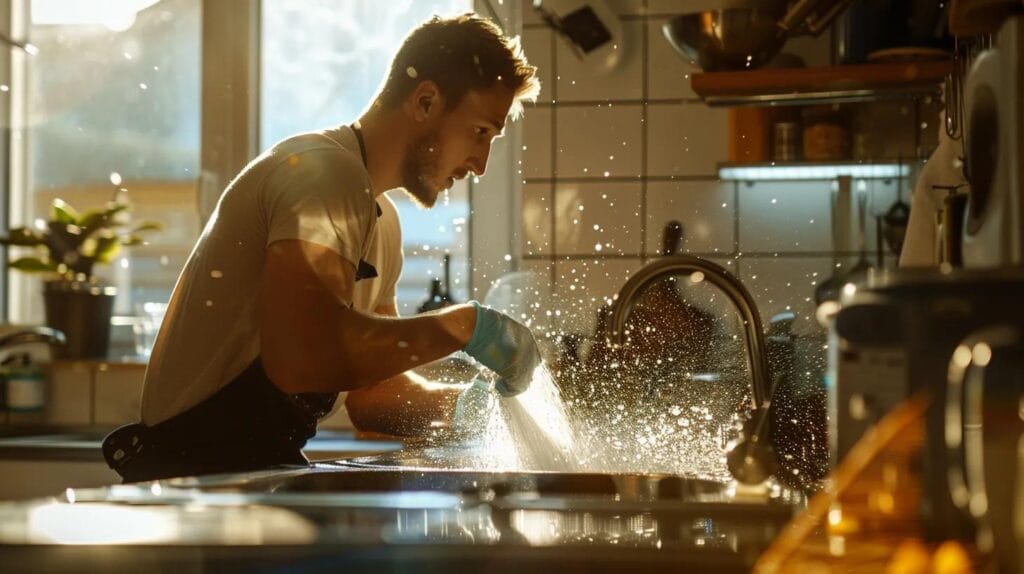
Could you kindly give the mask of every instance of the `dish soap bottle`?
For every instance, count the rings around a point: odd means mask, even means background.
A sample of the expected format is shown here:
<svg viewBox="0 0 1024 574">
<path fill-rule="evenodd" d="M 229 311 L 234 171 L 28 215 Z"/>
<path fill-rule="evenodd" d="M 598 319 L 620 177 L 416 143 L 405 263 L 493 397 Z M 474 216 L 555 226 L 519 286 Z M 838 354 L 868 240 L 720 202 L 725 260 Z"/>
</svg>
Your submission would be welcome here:
<svg viewBox="0 0 1024 574">
<path fill-rule="evenodd" d="M 440 279 L 435 277 L 431 281 L 430 291 L 426 300 L 418 307 L 418 313 L 422 313 L 436 310 L 444 307 L 448 305 L 445 300 Z"/>
<path fill-rule="evenodd" d="M 442 300 L 445 306 L 453 305 L 457 303 L 451 295 L 450 269 L 451 259 L 451 255 L 446 253 L 443 258 L 444 278 L 444 287 L 442 295 Z"/>
<path fill-rule="evenodd" d="M 442 280 L 436 277 L 432 279 L 429 293 L 427 299 L 418 307 L 418 313 L 422 313 L 439 309 L 455 304 L 456 302 L 450 295 L 450 264 L 451 258 L 450 254 L 446 254 L 443 259 L 444 275 L 444 282 L 442 288 Z"/>
</svg>

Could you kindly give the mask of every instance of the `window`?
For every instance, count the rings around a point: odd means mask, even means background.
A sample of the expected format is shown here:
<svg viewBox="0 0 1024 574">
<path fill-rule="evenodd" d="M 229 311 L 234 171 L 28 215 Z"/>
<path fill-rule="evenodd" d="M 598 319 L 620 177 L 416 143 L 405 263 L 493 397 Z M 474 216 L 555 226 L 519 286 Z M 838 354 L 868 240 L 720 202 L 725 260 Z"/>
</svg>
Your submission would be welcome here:
<svg viewBox="0 0 1024 574">
<path fill-rule="evenodd" d="M 166 300 L 199 232 L 195 206 L 200 144 L 200 0 L 126 0 L 119 2 L 83 3 L 76 0 L 27 0 L 15 4 L 15 14 L 24 15 L 25 25 L 14 33 L 29 40 L 38 50 L 35 55 L 16 53 L 10 88 L 13 123 L 12 144 L 12 222 L 19 223 L 47 217 L 52 198 L 61 197 L 80 210 L 100 206 L 123 188 L 134 206 L 133 218 L 160 220 L 165 229 L 147 237 L 148 244 L 124 250 L 113 265 L 97 267 L 97 274 L 119 288 L 115 315 L 132 315 L 134 303 Z M 42 321 L 39 279 L 12 274 L 10 319 L 21 323 Z M 131 339 L 130 329 L 115 322 L 113 352 L 124 350 Z"/>
<path fill-rule="evenodd" d="M 98 5 L 70 0 L 20 0 L 12 3 L 11 37 L 28 39 L 38 50 L 32 55 L 14 49 L 9 76 L 0 78 L 0 100 L 12 119 L 10 157 L 10 224 L 17 225 L 47 217 L 51 200 L 58 196 L 81 210 L 101 205 L 122 189 L 127 191 L 135 218 L 160 220 L 165 229 L 147 237 L 147 244 L 123 250 L 115 264 L 96 268 L 98 276 L 119 288 L 111 353 L 131 353 L 131 318 L 138 303 L 167 300 L 201 228 L 196 192 L 200 178 L 203 1 L 199 0 L 125 0 Z M 376 92 L 400 41 L 412 27 L 435 13 L 448 15 L 470 10 L 471 0 L 447 0 L 390 2 L 311 0 L 262 0 L 259 149 L 291 134 L 354 121 Z M 467 182 L 459 182 L 432 210 L 422 210 L 399 193 L 392 194 L 402 217 L 406 259 L 398 290 L 399 308 L 403 314 L 412 314 L 427 295 L 430 279 L 441 276 L 443 254 L 452 254 L 452 294 L 458 301 L 469 299 L 469 192 Z M 43 318 L 40 278 L 11 272 L 7 321 L 38 324 Z"/>
<path fill-rule="evenodd" d="M 471 10 L 470 0 L 395 1 L 355 0 L 344 2 L 328 0 L 262 0 L 260 146 L 264 150 L 277 141 L 296 133 L 353 122 L 371 101 L 385 77 L 392 57 L 409 30 L 433 14 L 450 15 Z M 467 182 L 459 182 L 430 210 L 420 209 L 399 192 L 391 192 L 390 197 L 397 203 L 402 221 L 405 262 L 397 294 L 400 313 L 411 315 L 426 297 L 431 279 L 441 275 L 443 254 L 452 253 L 452 296 L 461 301 L 468 299 L 468 233 L 469 203 Z"/>
</svg>

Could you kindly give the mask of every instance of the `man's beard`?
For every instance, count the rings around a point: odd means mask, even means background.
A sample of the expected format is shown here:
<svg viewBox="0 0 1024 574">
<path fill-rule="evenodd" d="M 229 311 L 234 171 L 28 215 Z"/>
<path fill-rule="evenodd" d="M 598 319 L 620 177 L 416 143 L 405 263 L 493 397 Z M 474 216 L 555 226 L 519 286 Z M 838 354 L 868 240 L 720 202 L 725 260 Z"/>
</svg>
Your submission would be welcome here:
<svg viewBox="0 0 1024 574">
<path fill-rule="evenodd" d="M 435 204 L 439 192 L 432 189 L 430 180 L 437 177 L 440 140 L 435 132 L 431 132 L 413 141 L 407 146 L 401 167 L 403 186 L 409 196 L 422 207 L 429 208 Z"/>
</svg>

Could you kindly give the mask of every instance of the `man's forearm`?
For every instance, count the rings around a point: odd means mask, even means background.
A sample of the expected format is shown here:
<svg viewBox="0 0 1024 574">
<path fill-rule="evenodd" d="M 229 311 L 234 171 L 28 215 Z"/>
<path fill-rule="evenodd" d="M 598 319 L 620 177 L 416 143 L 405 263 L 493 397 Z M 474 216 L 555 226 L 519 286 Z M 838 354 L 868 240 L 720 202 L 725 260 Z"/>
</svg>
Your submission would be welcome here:
<svg viewBox="0 0 1024 574">
<path fill-rule="evenodd" d="M 352 310 L 347 310 L 341 320 L 340 346 L 341 350 L 340 357 L 347 365 L 346 373 L 349 377 L 353 389 L 374 384 L 446 356 L 465 347 L 472 335 L 475 322 L 475 309 L 469 305 L 460 305 L 436 312 L 407 318 L 396 318 L 365 314 Z"/>
<path fill-rule="evenodd" d="M 265 332 L 263 344 L 275 343 L 289 349 L 291 368 L 277 370 L 272 378 L 277 386 L 290 393 L 348 391 L 383 381 L 411 369 L 446 356 L 464 347 L 472 335 L 476 319 L 476 309 L 470 305 L 458 305 L 433 313 L 406 318 L 394 318 L 367 314 L 348 308 L 321 306 L 321 318 L 301 331 L 301 339 L 291 338 L 278 331 Z M 314 304 L 309 301 L 296 301 L 297 306 Z"/>
<path fill-rule="evenodd" d="M 443 429 L 451 424 L 458 396 L 465 385 L 434 383 L 428 381 L 410 370 L 370 386 L 350 391 L 347 396 L 345 406 L 352 421 L 358 430 L 396 435 L 421 436 L 435 430 Z"/>
</svg>

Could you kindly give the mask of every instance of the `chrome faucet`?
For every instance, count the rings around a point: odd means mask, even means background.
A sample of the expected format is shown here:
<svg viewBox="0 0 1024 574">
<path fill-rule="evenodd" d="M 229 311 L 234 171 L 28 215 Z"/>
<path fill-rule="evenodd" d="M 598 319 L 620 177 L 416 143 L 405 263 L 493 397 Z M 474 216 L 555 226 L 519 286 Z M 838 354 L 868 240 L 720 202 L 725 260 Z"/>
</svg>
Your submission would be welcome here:
<svg viewBox="0 0 1024 574">
<path fill-rule="evenodd" d="M 689 272 L 691 281 L 696 282 L 706 280 L 721 289 L 736 307 L 744 323 L 745 343 L 752 376 L 751 386 L 754 414 L 745 430 L 743 440 L 731 448 L 727 456 L 730 473 L 741 482 L 756 484 L 761 482 L 773 473 L 776 463 L 773 451 L 768 443 L 768 412 L 773 388 L 771 384 L 763 330 L 758 309 L 752 297 L 739 279 L 717 264 L 694 256 L 676 255 L 660 258 L 646 265 L 633 275 L 621 288 L 614 303 L 609 326 L 611 344 L 623 345 L 629 336 L 625 329 L 626 321 L 634 305 L 646 288 L 659 280 Z"/>
<path fill-rule="evenodd" d="M 691 281 L 698 282 L 705 279 L 722 290 L 736 307 L 744 323 L 745 340 L 752 376 L 753 408 L 765 406 L 770 390 L 769 372 L 762 325 L 757 307 L 751 295 L 737 278 L 717 264 L 697 257 L 685 255 L 674 255 L 660 258 L 640 269 L 621 288 L 614 304 L 610 320 L 611 342 L 620 345 L 626 343 L 625 323 L 635 303 L 648 286 L 661 279 L 691 272 Z M 701 274 L 698 278 L 692 274 Z"/>
</svg>

